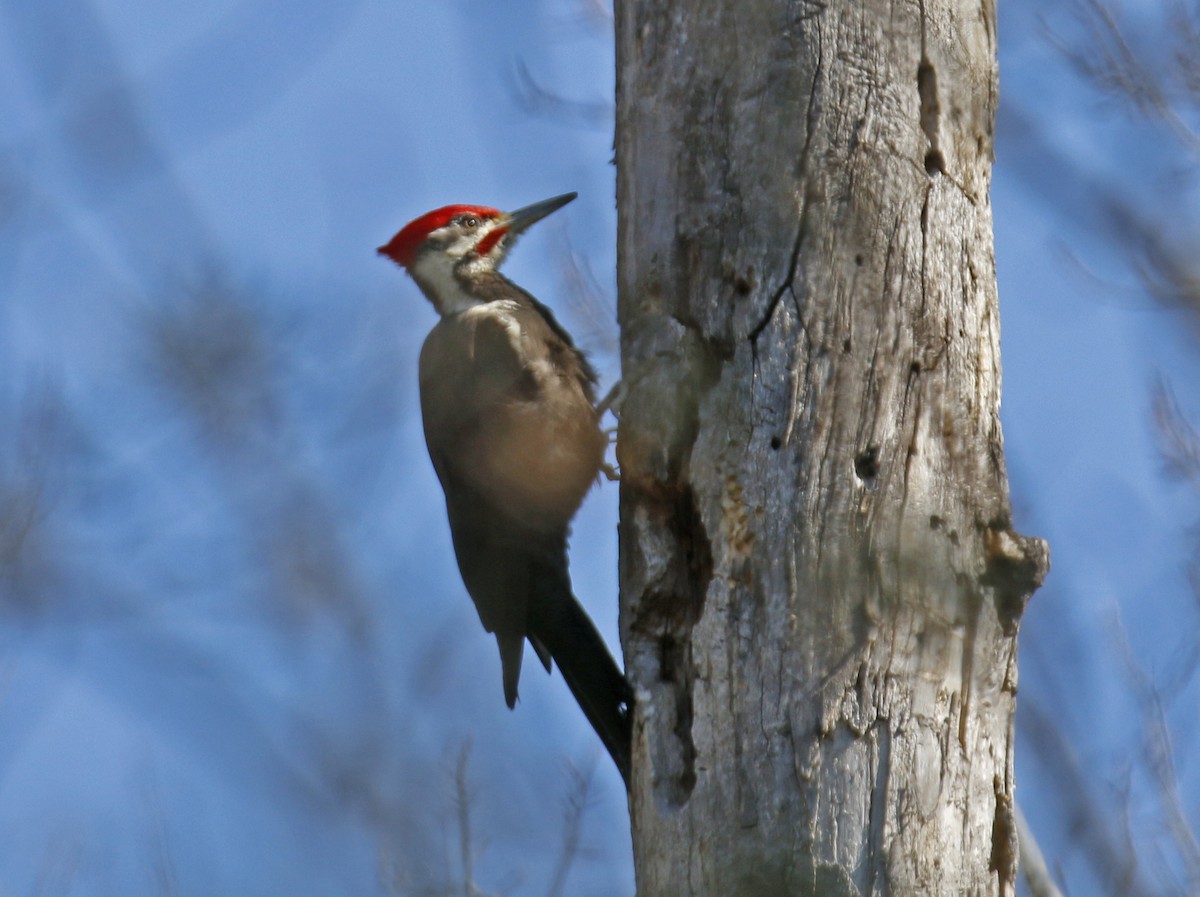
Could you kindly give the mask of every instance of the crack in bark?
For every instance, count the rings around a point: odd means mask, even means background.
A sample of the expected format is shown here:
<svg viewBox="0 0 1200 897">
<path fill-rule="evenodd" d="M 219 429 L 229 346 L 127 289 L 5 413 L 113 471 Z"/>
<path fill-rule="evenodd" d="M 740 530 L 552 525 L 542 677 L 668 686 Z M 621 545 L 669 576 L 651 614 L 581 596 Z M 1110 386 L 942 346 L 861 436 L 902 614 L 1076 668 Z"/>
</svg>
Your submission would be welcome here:
<svg viewBox="0 0 1200 897">
<path fill-rule="evenodd" d="M 996 802 L 993 820 L 991 853 L 988 867 L 998 875 L 1001 895 L 1006 895 L 1014 893 L 1018 859 L 1017 830 L 1011 794 L 1007 793 L 999 777 L 994 778 L 994 791 Z"/>
<path fill-rule="evenodd" d="M 794 283 L 799 258 L 806 231 L 807 217 L 809 204 L 806 191 L 801 205 L 797 235 L 794 241 L 787 273 L 785 279 L 772 295 L 765 313 L 759 322 L 749 333 L 749 341 L 755 349 L 757 340 L 772 318 L 783 295 Z M 801 149 L 798 170 L 801 176 L 807 176 L 810 151 L 818 119 L 817 95 L 823 70 L 823 52 L 820 33 L 818 29 L 815 65 L 809 95 L 806 116 L 806 130 L 804 143 Z"/>
<path fill-rule="evenodd" d="M 795 423 L 799 415 L 800 375 L 801 354 L 797 353 L 789 373 L 792 387 L 789 405 L 788 418 L 781 444 L 786 447 L 790 445 Z M 806 344 L 811 352 L 807 328 L 801 317 L 799 321 Z"/>
<path fill-rule="evenodd" d="M 875 893 L 876 882 L 881 873 L 885 874 L 883 847 L 883 839 L 886 820 L 887 788 L 890 778 L 891 731 L 889 725 L 881 723 L 878 727 L 877 749 L 879 754 L 876 772 L 875 786 L 872 790 L 869 809 L 868 872 L 866 895 Z"/>
<path fill-rule="evenodd" d="M 964 634 L 960 667 L 960 710 L 957 736 L 961 750 L 969 757 L 970 753 L 968 744 L 969 728 L 969 717 L 972 710 L 974 662 L 982 602 L 978 592 L 967 584 L 963 591 L 963 599 L 967 607 L 967 617 Z"/>
<path fill-rule="evenodd" d="M 756 344 L 759 337 L 771 321 L 784 294 L 792 289 L 805 236 L 807 210 L 808 206 L 807 201 L 802 205 L 796 238 L 794 240 L 788 268 L 785 278 L 772 294 L 763 317 L 749 332 L 748 337 L 756 353 Z"/>
<path fill-rule="evenodd" d="M 925 190 L 920 216 L 921 248 L 921 308 L 923 312 L 927 306 L 928 300 L 927 275 L 929 234 L 929 207 L 933 186 L 929 184 Z"/>
</svg>

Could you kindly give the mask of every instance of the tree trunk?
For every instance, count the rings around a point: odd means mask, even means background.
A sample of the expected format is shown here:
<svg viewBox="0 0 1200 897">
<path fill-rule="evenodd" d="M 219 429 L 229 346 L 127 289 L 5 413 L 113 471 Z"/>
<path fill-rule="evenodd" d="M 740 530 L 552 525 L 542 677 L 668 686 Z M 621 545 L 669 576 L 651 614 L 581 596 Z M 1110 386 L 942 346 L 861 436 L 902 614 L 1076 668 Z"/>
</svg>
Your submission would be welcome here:
<svg viewBox="0 0 1200 897">
<path fill-rule="evenodd" d="M 628 670 L 639 692 L 631 799 L 638 894 L 662 895 L 1012 894 L 1016 860 L 1013 814 L 1013 725 L 1018 617 L 1049 564 L 1045 544 L 1013 533 L 999 421 L 999 328 L 988 191 L 997 88 L 993 5 L 939 0 L 897 5 L 876 0 L 617 0 L 619 298 L 626 397 L 620 427 L 622 631 Z"/>
</svg>

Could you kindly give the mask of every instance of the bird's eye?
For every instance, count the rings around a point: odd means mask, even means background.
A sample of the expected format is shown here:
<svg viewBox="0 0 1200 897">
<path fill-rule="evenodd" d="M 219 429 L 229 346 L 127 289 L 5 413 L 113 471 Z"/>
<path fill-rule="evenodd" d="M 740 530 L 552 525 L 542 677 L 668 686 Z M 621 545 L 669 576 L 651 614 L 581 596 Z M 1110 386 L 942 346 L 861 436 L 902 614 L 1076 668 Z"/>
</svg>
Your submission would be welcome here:
<svg viewBox="0 0 1200 897">
<path fill-rule="evenodd" d="M 460 221 L 463 226 L 469 229 L 475 229 L 479 224 L 479 220 L 476 216 L 467 215 L 460 218 Z"/>
</svg>

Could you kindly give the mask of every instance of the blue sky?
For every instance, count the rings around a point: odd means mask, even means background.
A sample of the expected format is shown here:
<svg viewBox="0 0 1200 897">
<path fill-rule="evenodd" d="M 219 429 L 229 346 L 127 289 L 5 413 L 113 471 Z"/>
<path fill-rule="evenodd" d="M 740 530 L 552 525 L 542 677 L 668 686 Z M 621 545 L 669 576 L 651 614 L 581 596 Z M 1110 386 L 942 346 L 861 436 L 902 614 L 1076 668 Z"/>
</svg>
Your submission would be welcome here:
<svg viewBox="0 0 1200 897">
<path fill-rule="evenodd" d="M 609 303 L 614 291 L 615 223 L 610 102 L 613 59 L 606 23 L 585 4 L 446 2 L 136 4 L 119 0 L 0 1 L 0 485 L 37 484 L 17 579 L 0 583 L 0 888 L 16 893 L 385 893 L 380 866 L 416 881 L 455 867 L 451 769 L 469 738 L 482 885 L 516 894 L 544 893 L 561 837 L 569 764 L 596 765 L 581 857 L 571 875 L 571 894 L 632 893 L 632 868 L 621 785 L 559 680 L 527 671 L 517 713 L 504 709 L 494 648 L 462 591 L 416 414 L 416 352 L 435 316 L 407 279 L 373 253 L 401 224 L 432 206 L 461 201 L 512 207 L 574 189 L 581 197 L 524 239 L 506 273 L 555 306 L 612 382 L 615 325 L 553 300 L 571 291 L 562 259 L 574 253 Z M 1003 324 L 1005 434 L 1019 530 L 1050 539 L 1055 570 L 1030 607 L 1022 632 L 1022 697 L 1051 711 L 1095 778 L 1117 784 L 1138 743 L 1139 711 L 1114 657 L 1115 621 L 1122 620 L 1133 656 L 1153 674 L 1196 632 L 1185 575 L 1196 494 L 1164 478 L 1151 427 L 1151 388 L 1161 374 L 1194 420 L 1200 413 L 1195 329 L 1140 297 L 1119 252 L 1097 233 L 1096 183 L 1137 198 L 1161 190 L 1186 213 L 1197 207 L 1160 134 L 1134 125 L 1084 87 L 1044 36 L 1043 21 L 1070 30 L 1058 4 L 1005 3 L 1000 13 L 1003 99 L 993 196 Z M 578 594 L 616 644 L 616 490 L 608 485 L 592 495 L 575 524 L 573 572 Z M 1056 807 L 1052 772 L 1019 750 L 1020 798 L 1050 853 L 1081 883 L 1088 881 Z M 521 106 L 518 64 L 541 86 L 579 104 L 547 114 Z M 1172 710 L 1181 761 L 1198 736 L 1189 714 Z M 1200 804 L 1200 771 L 1181 762 L 1185 793 Z M 198 375 L 213 359 L 237 360 L 224 381 Z M 1197 705 L 1194 682 L 1175 708 Z"/>
</svg>

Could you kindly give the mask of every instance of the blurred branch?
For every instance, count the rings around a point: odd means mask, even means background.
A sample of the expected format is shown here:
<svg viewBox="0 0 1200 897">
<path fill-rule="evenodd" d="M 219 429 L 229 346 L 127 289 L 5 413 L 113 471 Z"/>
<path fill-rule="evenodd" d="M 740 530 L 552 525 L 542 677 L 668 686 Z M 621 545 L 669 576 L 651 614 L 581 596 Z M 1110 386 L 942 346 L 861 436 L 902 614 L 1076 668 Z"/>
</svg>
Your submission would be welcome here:
<svg viewBox="0 0 1200 897">
<path fill-rule="evenodd" d="M 102 19 L 88 0 L 48 0 L 37 4 L 10 3 L 0 5 L 0 12 L 12 37 L 7 45 L 20 54 L 20 69 L 30 87 L 47 109 L 43 124 L 46 131 L 5 143 L 17 152 L 8 157 L 30 155 L 29 143 L 45 157 L 50 146 L 66 160 L 62 175 L 69 180 L 76 196 L 62 197 L 39 190 L 38 201 L 75 206 L 81 197 L 86 204 L 106 204 L 133 184 L 154 178 L 154 202 L 139 206 L 135 221 L 140 234 L 131 233 L 126 225 L 81 231 L 89 241 L 104 237 L 106 245 L 95 253 L 101 257 L 121 256 L 126 270 L 141 270 L 136 258 L 147 259 L 145 240 L 170 237 L 176 246 L 185 245 L 198 256 L 214 245 L 212 235 L 178 176 L 174 160 L 147 129 L 137 98 Z M 71 208 L 60 215 L 69 222 L 78 219 L 77 209 Z M 42 179 L 27 177 L 32 184 Z"/>
<path fill-rule="evenodd" d="M 1200 499 L 1200 434 L 1182 412 L 1173 392 L 1165 379 L 1160 378 L 1155 385 L 1153 395 L 1153 413 L 1159 451 L 1162 456 L 1167 474 L 1187 483 Z M 1177 695 L 1195 676 L 1200 667 L 1200 637 L 1185 638 L 1177 652 L 1164 664 L 1160 674 L 1161 690 L 1169 696 Z M 1200 620 L 1200 534 L 1193 530 L 1195 542 L 1191 562 L 1188 568 L 1188 579 L 1193 605 L 1193 615 Z"/>
<path fill-rule="evenodd" d="M 1111 213 L 1115 228 L 1145 291 L 1164 307 L 1185 310 L 1194 320 L 1200 316 L 1200 268 L 1197 264 L 1197 254 L 1175 247 L 1158 226 L 1151 224 L 1141 217 L 1130 214 L 1128 209 L 1114 207 Z M 1184 239 L 1194 241 L 1195 237 L 1190 235 Z"/>
<path fill-rule="evenodd" d="M 454 772 L 454 801 L 459 837 L 459 849 L 462 877 L 463 897 L 477 897 L 481 893 L 475 883 L 474 874 L 474 848 L 472 843 L 470 809 L 473 795 L 468 782 L 468 771 L 471 748 L 471 740 L 467 738 L 460 749 Z"/>
<path fill-rule="evenodd" d="M 1196 253 L 1198 223 L 1188 217 L 1194 206 L 1186 201 L 1186 191 L 1177 185 L 1159 197 L 1150 194 L 1155 165 L 1176 143 L 1190 158 L 1173 177 L 1194 179 L 1195 161 L 1200 155 L 1200 134 L 1195 123 L 1200 111 L 1200 7 L 1172 3 L 1165 17 L 1155 22 L 1150 11 L 1143 18 L 1156 33 L 1139 40 L 1119 14 L 1118 4 L 1104 0 L 1078 0 L 1070 7 L 1083 35 L 1069 38 L 1046 27 L 1047 37 L 1098 94 L 1129 109 L 1136 118 L 1166 126 L 1173 141 L 1155 133 L 1144 135 L 1156 147 L 1134 162 L 1132 183 L 1123 191 L 1116 176 L 1087 171 L 1080 159 L 1068 157 L 1011 107 L 1002 106 L 1000 128 L 1019 149 L 1014 157 L 1022 178 L 1045 192 L 1068 220 L 1089 223 L 1089 230 L 1107 237 L 1108 247 L 1117 246 L 1140 281 L 1140 288 L 1164 307 L 1186 311 L 1200 329 L 1200 253 Z"/>
<path fill-rule="evenodd" d="M 1134 657 L 1123 627 L 1118 625 L 1114 627 L 1119 650 L 1129 681 L 1137 694 L 1142 708 L 1142 754 L 1147 768 L 1156 787 L 1156 794 L 1171 843 L 1182 863 L 1186 882 L 1178 886 L 1180 895 L 1200 895 L 1200 845 L 1183 808 L 1170 733 L 1161 692 Z M 1159 863 L 1157 868 L 1162 876 L 1171 868 L 1168 863 Z"/>
<path fill-rule="evenodd" d="M 1177 39 L 1172 61 L 1175 67 L 1176 78 L 1193 103 L 1200 104 L 1200 24 L 1196 15 L 1177 2 L 1173 6 L 1173 10 L 1170 19 L 1171 28 Z"/>
<path fill-rule="evenodd" d="M 1046 770 L 1045 779 L 1054 791 L 1042 798 L 1054 802 L 1063 814 L 1067 837 L 1080 848 L 1108 894 L 1123 897 L 1161 897 L 1142 880 L 1137 855 L 1125 832 L 1115 821 L 1122 813 L 1110 802 L 1100 801 L 1094 792 L 1093 778 L 1084 768 L 1075 749 L 1067 740 L 1058 723 L 1056 715 L 1048 713 L 1032 698 L 1024 696 L 1021 705 L 1021 716 L 1031 753 Z"/>
<path fill-rule="evenodd" d="M 472 742 L 468 737 L 460 746 L 449 772 L 452 829 L 447 840 L 453 842 L 442 858 L 440 868 L 425 868 L 428 854 L 405 839 L 396 842 L 394 825 L 382 833 L 386 841 L 380 852 L 381 877 L 391 893 L 424 897 L 500 897 L 527 881 L 522 876 L 508 875 L 508 881 L 493 889 L 484 889 L 478 881 L 480 860 L 487 848 L 478 839 L 475 815 L 479 795 L 470 777 Z M 561 843 L 546 891 L 547 897 L 562 897 L 569 893 L 566 882 L 577 860 L 588 853 L 582 845 L 583 825 L 588 812 L 593 806 L 592 795 L 595 764 L 568 765 L 568 786 L 563 805 Z M 427 828 L 429 819 L 422 816 L 421 823 Z M 503 813 L 499 824 L 505 824 Z"/>
<path fill-rule="evenodd" d="M 1154 420 L 1158 435 L 1159 448 L 1164 460 L 1167 473 L 1172 477 L 1191 482 L 1193 488 L 1200 490 L 1200 435 L 1182 413 L 1175 397 L 1165 380 L 1160 378 L 1155 385 L 1153 395 L 1153 408 Z"/>
<path fill-rule="evenodd" d="M 0 605 L 28 611 L 43 607 L 51 599 L 59 578 L 58 561 L 59 553 L 54 547 L 55 537 L 50 525 L 50 510 L 47 493 L 52 466 L 62 457 L 63 429 L 61 402 L 54 391 L 45 389 L 34 391 L 22 399 L 16 411 L 0 410 L 0 488 Z"/>
<path fill-rule="evenodd" d="M 45 112 L 36 131 L 0 136 L 0 157 L 12 168 L 17 158 L 64 159 L 60 174 L 71 185 L 73 196 L 39 188 L 34 205 L 43 216 L 50 208 L 58 223 L 78 224 L 79 207 L 104 207 L 104 228 L 68 227 L 72 238 L 92 243 L 100 259 L 121 258 L 125 276 L 137 276 L 185 246 L 190 258 L 220 258 L 220 243 L 179 173 L 179 151 L 205 146 L 270 107 L 337 45 L 338 37 L 353 24 L 360 0 L 305 7 L 306 27 L 297 27 L 294 3 L 276 0 L 232 6 L 205 32 L 135 84 L 101 14 L 91 0 L 41 0 L 37 3 L 0 3 L 8 49 L 17 55 L 19 73 Z M 225 89 L 196 92 L 195 84 L 208 82 L 217 69 L 235 82 Z M 46 182 L 44 166 L 39 164 L 36 175 L 16 169 L 14 179 L 26 187 Z M 153 182 L 152 202 L 129 202 L 135 187 Z"/>
<path fill-rule="evenodd" d="M 1068 254 L 1075 265 L 1097 283 L 1120 294 L 1146 296 L 1167 309 L 1185 311 L 1193 328 L 1200 334 L 1200 252 L 1190 249 L 1200 241 L 1184 214 L 1164 214 L 1164 204 L 1148 197 L 1145 177 L 1139 179 L 1135 189 L 1125 190 L 1110 176 L 1087 168 L 1049 138 L 1033 119 L 1022 110 L 1002 104 L 998 118 L 998 129 L 1009 147 L 1004 157 L 1022 180 L 1062 216 L 1064 247 L 1091 239 L 1100 244 L 1090 255 L 1108 260 L 1114 253 L 1125 258 L 1134 277 L 1129 283 L 1112 283 L 1112 277 L 1092 270 L 1070 249 Z M 1171 222 L 1171 233 L 1165 232 L 1163 222 Z"/>
<path fill-rule="evenodd" d="M 561 249 L 557 254 L 560 261 L 560 273 L 568 303 L 575 317 L 579 319 L 583 326 L 575 329 L 584 345 L 608 357 L 615 357 L 619 350 L 619 334 L 616 324 L 616 314 L 612 298 L 605 293 L 594 274 L 587 258 L 576 250 L 564 229 Z"/>
<path fill-rule="evenodd" d="M 1098 91 L 1129 105 L 1144 118 L 1163 122 L 1191 153 L 1200 153 L 1200 136 L 1179 111 L 1194 100 L 1192 85 L 1196 81 L 1195 59 L 1200 52 L 1192 12 L 1176 3 L 1171 16 L 1174 26 L 1166 36 L 1172 45 L 1169 53 L 1151 55 L 1135 49 L 1113 6 L 1101 0 L 1077 0 L 1076 17 L 1086 32 L 1081 49 L 1073 48 L 1065 41 L 1052 37 L 1069 61 Z M 1173 60 L 1175 64 L 1163 70 L 1155 70 L 1146 60 L 1162 58 Z"/>
<path fill-rule="evenodd" d="M 156 892 L 164 897 L 175 897 L 180 891 L 177 874 L 171 848 L 168 826 L 168 817 L 164 803 L 158 775 L 153 766 L 147 766 L 143 797 L 152 829 L 150 836 L 153 853 L 153 868 Z"/>
<path fill-rule="evenodd" d="M 73 891 L 79 878 L 79 872 L 85 852 L 81 838 L 60 832 L 47 843 L 32 891 L 32 897 L 58 897 Z"/>
<path fill-rule="evenodd" d="M 611 30 L 614 16 L 611 0 L 577 0 L 577 5 L 581 11 L 582 17 L 591 24 L 598 29 Z"/>
<path fill-rule="evenodd" d="M 1045 862 L 1044 857 L 1018 803 L 1015 810 L 1021 870 L 1033 897 L 1064 897 L 1054 882 Z"/>
<path fill-rule="evenodd" d="M 366 639 L 373 619 L 337 516 L 321 485 L 318 472 L 302 462 L 305 454 L 295 435 L 301 426 L 293 410 L 297 388 L 283 376 L 287 342 L 277 337 L 257 302 L 213 275 L 172 304 L 160 303 L 143 320 L 152 377 L 187 422 L 193 424 L 227 481 L 230 501 L 248 524 L 249 542 L 258 548 L 261 569 L 270 574 L 270 593 L 277 607 L 288 610 L 290 618 L 305 620 L 315 608 L 333 611 L 355 638 Z"/>
<path fill-rule="evenodd" d="M 610 127 L 614 112 L 614 106 L 609 101 L 591 101 L 571 100 L 543 87 L 532 75 L 523 61 L 516 60 L 513 69 L 514 93 L 519 106 L 525 112 L 562 123 L 594 127 Z"/>
<path fill-rule="evenodd" d="M 590 803 L 590 791 L 595 767 L 594 763 L 590 763 L 587 767 L 581 768 L 572 764 L 568 768 L 571 785 L 566 798 L 563 823 L 563 839 L 557 863 L 547 893 L 549 897 L 563 897 L 567 877 L 574 862 L 580 852 L 582 826 L 585 815 Z"/>
<path fill-rule="evenodd" d="M 152 379 L 161 384 L 187 416 L 191 418 L 210 447 L 223 451 L 243 452 L 260 448 L 275 437 L 279 420 L 279 401 L 276 395 L 276 367 L 262 319 L 236 290 L 211 275 L 201 284 L 188 290 L 174 303 L 158 303 L 142 321 L 150 357 Z"/>
</svg>

